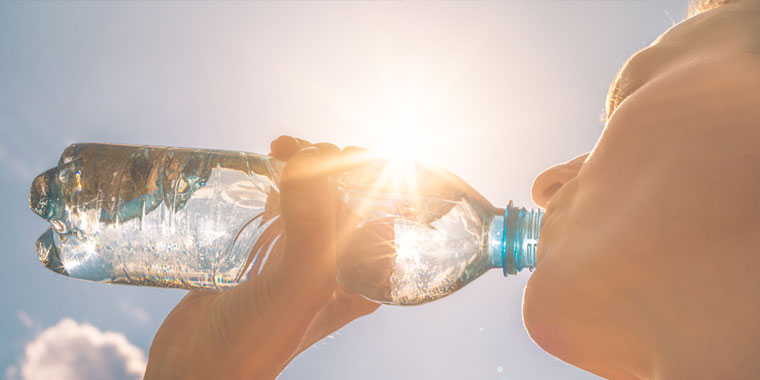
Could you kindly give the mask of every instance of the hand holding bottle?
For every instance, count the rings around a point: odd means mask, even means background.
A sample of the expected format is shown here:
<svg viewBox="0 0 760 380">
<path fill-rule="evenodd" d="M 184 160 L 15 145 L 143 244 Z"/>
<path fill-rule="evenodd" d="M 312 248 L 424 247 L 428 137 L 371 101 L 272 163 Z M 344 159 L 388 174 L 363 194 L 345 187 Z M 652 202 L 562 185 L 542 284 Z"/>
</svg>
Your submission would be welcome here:
<svg viewBox="0 0 760 380">
<path fill-rule="evenodd" d="M 284 136 L 271 143 L 271 155 L 287 163 L 282 175 L 281 190 L 282 217 L 285 225 L 285 234 L 274 246 L 266 270 L 231 290 L 220 293 L 191 291 L 169 315 L 155 336 L 150 352 L 145 379 L 188 378 L 241 378 L 274 379 L 292 358 L 315 342 L 353 320 L 374 311 L 379 305 L 347 291 L 336 283 L 336 257 L 339 235 L 349 232 L 352 218 L 336 213 L 334 185 L 327 179 L 329 175 L 345 168 L 344 153 L 332 144 L 311 144 L 305 141 Z"/>
</svg>

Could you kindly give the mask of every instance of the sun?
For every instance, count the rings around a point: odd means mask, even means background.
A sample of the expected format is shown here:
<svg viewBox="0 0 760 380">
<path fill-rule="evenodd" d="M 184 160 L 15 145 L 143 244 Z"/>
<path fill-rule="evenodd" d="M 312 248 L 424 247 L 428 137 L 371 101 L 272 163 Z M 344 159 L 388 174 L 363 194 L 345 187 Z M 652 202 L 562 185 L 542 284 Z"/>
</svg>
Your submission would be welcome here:
<svg viewBox="0 0 760 380">
<path fill-rule="evenodd" d="M 419 88 L 409 88 L 406 93 L 399 93 L 394 96 L 385 107 L 384 125 L 379 128 L 377 147 L 378 152 L 391 159 L 399 161 L 419 161 L 426 156 L 431 140 L 429 134 L 429 111 L 422 100 L 424 96 Z"/>
<path fill-rule="evenodd" d="M 389 128 L 384 140 L 379 142 L 376 149 L 382 156 L 397 164 L 409 163 L 426 159 L 427 148 L 423 134 L 417 129 L 411 126 L 407 128 Z"/>
</svg>

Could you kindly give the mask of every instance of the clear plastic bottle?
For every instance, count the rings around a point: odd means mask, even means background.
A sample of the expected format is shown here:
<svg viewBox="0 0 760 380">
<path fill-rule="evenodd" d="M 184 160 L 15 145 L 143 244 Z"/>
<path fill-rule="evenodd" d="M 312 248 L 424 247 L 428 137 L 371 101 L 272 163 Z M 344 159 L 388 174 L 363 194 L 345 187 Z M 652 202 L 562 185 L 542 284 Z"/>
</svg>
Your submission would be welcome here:
<svg viewBox="0 0 760 380">
<path fill-rule="evenodd" d="M 225 290 L 261 272 L 283 231 L 279 198 L 279 176 L 285 163 L 264 155 L 228 151 L 107 144 L 73 144 L 64 151 L 58 165 L 34 179 L 28 200 L 32 210 L 52 224 L 35 243 L 38 256 L 47 268 L 67 276 L 102 282 L 176 288 Z M 536 265 L 536 248 L 543 212 L 513 207 L 511 201 L 506 209 L 497 209 L 462 180 L 443 170 L 419 164 L 399 165 L 389 160 L 373 160 L 336 178 L 342 207 L 358 222 L 339 261 L 338 280 L 345 287 L 375 301 L 388 304 L 407 305 L 423 303 L 448 295 L 492 268 L 502 268 L 505 276 Z"/>
</svg>

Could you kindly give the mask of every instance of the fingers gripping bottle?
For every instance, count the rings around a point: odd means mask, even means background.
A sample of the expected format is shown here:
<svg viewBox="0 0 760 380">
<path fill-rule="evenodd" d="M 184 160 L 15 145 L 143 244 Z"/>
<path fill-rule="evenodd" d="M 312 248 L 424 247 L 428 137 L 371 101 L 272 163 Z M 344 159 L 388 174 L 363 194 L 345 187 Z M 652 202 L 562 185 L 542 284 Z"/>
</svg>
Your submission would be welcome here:
<svg viewBox="0 0 760 380">
<path fill-rule="evenodd" d="M 38 256 L 47 268 L 67 276 L 101 282 L 192 289 L 226 290 L 260 273 L 280 250 L 276 248 L 284 227 L 280 217 L 279 178 L 285 163 L 264 155 L 229 151 L 108 144 L 73 144 L 64 151 L 57 166 L 39 175 L 32 183 L 28 201 L 32 210 L 51 224 L 35 243 Z M 501 268 L 506 276 L 536 265 L 536 249 L 543 212 L 516 208 L 510 203 L 506 209 L 497 209 L 459 178 L 443 170 L 419 164 L 399 164 L 392 160 L 372 159 L 334 178 L 339 196 L 340 211 L 354 231 L 339 254 L 338 281 L 347 288 L 380 303 L 406 305 L 424 303 L 450 294 L 492 268 Z"/>
</svg>

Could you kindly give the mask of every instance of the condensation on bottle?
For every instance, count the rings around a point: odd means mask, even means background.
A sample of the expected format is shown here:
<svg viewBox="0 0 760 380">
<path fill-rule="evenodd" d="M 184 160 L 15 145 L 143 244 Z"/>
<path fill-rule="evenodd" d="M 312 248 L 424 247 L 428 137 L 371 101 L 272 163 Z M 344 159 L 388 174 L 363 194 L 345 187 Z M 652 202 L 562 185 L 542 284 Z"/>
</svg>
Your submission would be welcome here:
<svg viewBox="0 0 760 380">
<path fill-rule="evenodd" d="M 100 282 L 203 290 L 226 290 L 268 269 L 267 262 L 280 253 L 278 243 L 285 229 L 280 214 L 279 182 L 284 163 L 269 156 L 242 152 L 165 147 L 89 143 L 71 145 L 64 151 L 57 166 L 37 176 L 32 184 L 28 200 L 32 210 L 52 225 L 38 239 L 35 250 L 44 265 L 55 272 L 77 278 Z M 543 212 L 513 207 L 512 202 L 504 209 L 497 209 L 462 180 L 447 171 L 418 163 L 404 163 L 386 159 L 373 159 L 334 178 L 343 221 L 352 221 L 352 231 L 338 258 L 338 283 L 376 302 L 399 305 L 421 304 L 451 294 L 492 268 L 502 268 L 505 276 L 536 265 L 536 249 Z"/>
</svg>

